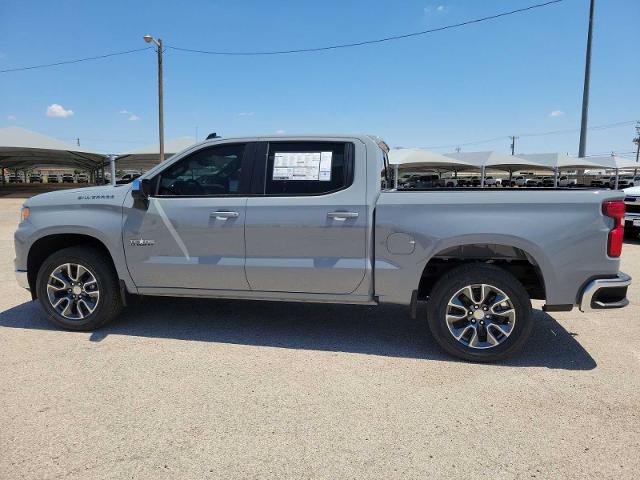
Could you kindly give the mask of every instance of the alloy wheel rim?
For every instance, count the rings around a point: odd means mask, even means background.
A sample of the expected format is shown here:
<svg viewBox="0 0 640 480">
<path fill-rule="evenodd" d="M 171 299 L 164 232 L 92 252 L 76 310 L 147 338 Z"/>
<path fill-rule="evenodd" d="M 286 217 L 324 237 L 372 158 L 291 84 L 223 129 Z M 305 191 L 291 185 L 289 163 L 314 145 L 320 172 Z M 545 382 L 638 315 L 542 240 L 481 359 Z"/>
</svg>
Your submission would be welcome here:
<svg viewBox="0 0 640 480">
<path fill-rule="evenodd" d="M 100 297 L 99 285 L 94 274 L 85 266 L 74 263 L 65 263 L 55 268 L 49 276 L 47 284 L 47 294 L 50 304 L 57 313 L 66 319 L 80 321 L 93 313 L 98 305 Z"/>
<path fill-rule="evenodd" d="M 512 334 L 516 320 L 516 312 L 512 301 L 503 291 L 493 285 L 485 284 L 471 284 L 460 289 L 451 297 L 447 304 L 445 318 L 448 329 L 452 336 L 463 345 L 475 349 L 486 349 L 493 348 L 503 343 Z"/>
</svg>

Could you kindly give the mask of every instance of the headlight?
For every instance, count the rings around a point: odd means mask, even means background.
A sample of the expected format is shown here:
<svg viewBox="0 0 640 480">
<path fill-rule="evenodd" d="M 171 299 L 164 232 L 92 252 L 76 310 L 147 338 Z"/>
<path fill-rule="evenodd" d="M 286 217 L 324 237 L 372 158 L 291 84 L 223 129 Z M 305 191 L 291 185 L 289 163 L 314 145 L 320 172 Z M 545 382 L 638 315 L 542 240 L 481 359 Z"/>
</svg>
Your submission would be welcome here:
<svg viewBox="0 0 640 480">
<path fill-rule="evenodd" d="M 21 221 L 25 221 L 29 218 L 30 212 L 30 211 L 29 207 L 27 207 L 23 206 L 21 210 Z"/>
</svg>

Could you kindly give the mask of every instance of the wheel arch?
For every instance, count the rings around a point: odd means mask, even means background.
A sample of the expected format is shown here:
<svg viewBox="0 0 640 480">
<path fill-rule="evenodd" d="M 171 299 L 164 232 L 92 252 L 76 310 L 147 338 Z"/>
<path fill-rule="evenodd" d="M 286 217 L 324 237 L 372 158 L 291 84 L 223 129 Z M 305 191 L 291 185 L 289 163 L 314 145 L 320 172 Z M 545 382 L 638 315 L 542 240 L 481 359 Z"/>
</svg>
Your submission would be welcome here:
<svg viewBox="0 0 640 480">
<path fill-rule="evenodd" d="M 494 239 L 483 242 L 475 241 L 474 242 L 464 241 L 450 242 L 446 245 L 440 245 L 433 254 L 423 262 L 418 283 L 418 298 L 426 299 L 439 278 L 451 269 L 464 264 L 481 263 L 493 264 L 504 269 L 514 275 L 523 285 L 532 299 L 538 299 L 545 300 L 550 281 L 543 273 L 549 271 L 547 257 L 533 248 L 529 248 L 521 242 Z M 532 255 L 532 250 L 537 252 Z"/>
<path fill-rule="evenodd" d="M 29 249 L 27 256 L 27 275 L 30 289 L 33 299 L 37 298 L 36 283 L 38 272 L 44 261 L 52 254 L 65 248 L 76 246 L 93 246 L 103 253 L 109 261 L 111 266 L 118 277 L 121 277 L 111 252 L 105 243 L 95 236 L 85 233 L 50 233 L 42 236 L 33 242 Z"/>
</svg>

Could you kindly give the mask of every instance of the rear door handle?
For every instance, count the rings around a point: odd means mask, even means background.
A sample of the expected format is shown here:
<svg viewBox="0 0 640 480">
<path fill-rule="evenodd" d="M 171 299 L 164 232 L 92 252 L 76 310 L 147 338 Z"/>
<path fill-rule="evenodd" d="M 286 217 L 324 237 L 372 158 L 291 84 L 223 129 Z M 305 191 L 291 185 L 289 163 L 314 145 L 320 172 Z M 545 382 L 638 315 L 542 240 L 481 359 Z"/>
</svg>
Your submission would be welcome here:
<svg viewBox="0 0 640 480">
<path fill-rule="evenodd" d="M 359 216 L 358 212 L 352 212 L 336 211 L 334 212 L 329 212 L 327 215 L 328 218 L 330 218 L 341 221 L 344 221 L 348 219 L 353 219 L 358 217 Z"/>
<path fill-rule="evenodd" d="M 214 217 L 218 220 L 226 220 L 230 218 L 237 218 L 239 217 L 239 213 L 234 211 L 217 211 L 212 213 L 211 212 L 210 217 Z"/>
</svg>

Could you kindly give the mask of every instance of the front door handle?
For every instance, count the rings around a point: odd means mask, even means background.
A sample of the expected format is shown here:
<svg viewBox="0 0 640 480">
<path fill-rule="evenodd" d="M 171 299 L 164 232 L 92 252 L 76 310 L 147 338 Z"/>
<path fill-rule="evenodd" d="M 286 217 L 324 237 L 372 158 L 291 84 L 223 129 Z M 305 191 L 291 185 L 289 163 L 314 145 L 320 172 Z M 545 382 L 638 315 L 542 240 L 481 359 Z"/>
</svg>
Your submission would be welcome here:
<svg viewBox="0 0 640 480">
<path fill-rule="evenodd" d="M 237 218 L 239 217 L 239 213 L 234 211 L 217 211 L 212 213 L 211 212 L 210 217 L 214 217 L 218 220 L 226 220 L 230 218 Z"/>
<path fill-rule="evenodd" d="M 357 212 L 356 212 L 334 211 L 336 212 L 329 212 L 327 215 L 328 218 L 331 218 L 340 221 L 344 221 L 348 219 L 353 219 L 358 218 L 358 212 Z"/>
</svg>

